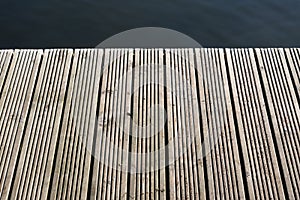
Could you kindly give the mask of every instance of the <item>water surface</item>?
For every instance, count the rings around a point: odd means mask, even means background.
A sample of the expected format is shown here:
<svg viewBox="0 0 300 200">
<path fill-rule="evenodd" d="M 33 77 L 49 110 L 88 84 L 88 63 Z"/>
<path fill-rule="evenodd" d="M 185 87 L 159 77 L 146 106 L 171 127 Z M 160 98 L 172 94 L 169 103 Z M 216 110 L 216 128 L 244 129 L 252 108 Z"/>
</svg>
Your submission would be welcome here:
<svg viewBox="0 0 300 200">
<path fill-rule="evenodd" d="M 129 29 L 148 26 L 163 27 L 177 30 L 190 36 L 206 47 L 278 47 L 282 46 L 291 47 L 300 47 L 300 1 L 296 0 L 204 0 L 153 0 L 149 1 L 141 0 L 56 0 L 27 0 L 0 0 L 0 48 L 35 48 L 58 47 L 93 47 L 110 36 Z"/>
</svg>

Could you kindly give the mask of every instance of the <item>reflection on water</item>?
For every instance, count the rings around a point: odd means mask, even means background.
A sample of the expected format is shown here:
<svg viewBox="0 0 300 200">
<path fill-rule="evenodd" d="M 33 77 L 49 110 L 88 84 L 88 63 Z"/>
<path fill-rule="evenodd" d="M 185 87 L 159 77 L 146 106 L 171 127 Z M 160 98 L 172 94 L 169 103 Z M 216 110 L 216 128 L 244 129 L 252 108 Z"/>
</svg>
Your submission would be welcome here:
<svg viewBox="0 0 300 200">
<path fill-rule="evenodd" d="M 8 48 L 17 47 L 21 48 L 46 47 L 93 47 L 110 36 L 125 30 L 139 27 L 154 26 L 170 28 L 184 33 L 192 37 L 204 46 L 215 47 L 286 46 L 300 46 L 300 1 L 296 0 L 203 0 L 154 0 L 150 1 L 134 0 L 104 0 L 38 0 L 30 1 L 12 0 L 0 0 L 0 48 Z"/>
</svg>

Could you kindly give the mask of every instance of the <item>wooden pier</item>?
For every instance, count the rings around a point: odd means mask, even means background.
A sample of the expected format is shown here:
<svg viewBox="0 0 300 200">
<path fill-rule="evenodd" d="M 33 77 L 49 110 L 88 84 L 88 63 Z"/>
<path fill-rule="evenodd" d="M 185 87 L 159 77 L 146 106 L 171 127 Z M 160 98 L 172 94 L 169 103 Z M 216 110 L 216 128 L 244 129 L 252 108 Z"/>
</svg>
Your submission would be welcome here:
<svg viewBox="0 0 300 200">
<path fill-rule="evenodd" d="M 203 48 L 201 49 L 57 49 L 35 50 L 0 50 L 0 199 L 260 199 L 300 199 L 300 49 L 217 49 Z M 160 105 L 166 112 L 150 108 L 155 105 Z M 172 148 L 163 148 L 173 143 Z"/>
</svg>

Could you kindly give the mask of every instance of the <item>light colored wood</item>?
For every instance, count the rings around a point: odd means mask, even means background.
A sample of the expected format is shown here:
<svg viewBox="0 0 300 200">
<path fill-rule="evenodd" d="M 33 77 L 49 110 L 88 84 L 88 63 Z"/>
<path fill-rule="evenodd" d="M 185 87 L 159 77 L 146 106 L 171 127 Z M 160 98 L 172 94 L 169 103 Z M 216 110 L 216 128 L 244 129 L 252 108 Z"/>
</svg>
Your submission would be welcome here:
<svg viewBox="0 0 300 200">
<path fill-rule="evenodd" d="M 23 81 L 16 81 L 16 80 L 12 83 L 15 85 L 11 88 L 12 92 L 12 93 L 7 96 L 2 98 L 3 102 L 5 102 L 3 112 L 1 112 L 1 116 L 2 132 L 3 130 L 1 141 L 1 146 L 3 147 L 10 144 L 10 142 L 12 139 L 13 135 L 9 131 L 11 130 L 10 126 L 14 127 L 14 123 L 16 119 L 15 116 L 17 116 L 19 112 L 18 113 L 19 109 L 18 106 L 20 102 L 20 96 L 16 94 L 17 95 L 12 95 L 19 92 L 23 85 Z M 26 52 L 25 54 L 24 52 L 25 59 L 20 59 L 20 68 L 15 75 L 17 79 L 27 80 L 26 79 L 25 67 L 21 66 L 27 64 L 27 60 L 30 59 L 31 54 L 28 53 L 30 52 Z M 7 153 L 9 152 L 10 148 L 2 148 L 0 152 L 1 157 L 6 158 L 7 158 Z M 1 162 L 1 171 L 5 171 L 5 162 Z M 9 116 L 9 120 L 5 121 L 4 122 L 4 117 L 5 115 Z"/>
<path fill-rule="evenodd" d="M 298 150 L 298 134 L 297 134 L 299 127 L 299 103 L 297 102 L 295 90 L 293 88 L 291 77 L 284 54 L 283 49 L 255 49 L 259 64 L 259 71 L 261 74 L 266 93 L 268 106 L 270 110 L 272 123 L 274 127 L 277 145 L 279 149 L 280 158 L 283 169 L 285 180 L 287 187 L 289 198 L 297 198 L 299 194 L 298 182 L 299 178 L 299 174 L 297 173 L 299 165 L 299 158 L 295 155 Z M 289 95 L 285 95 L 288 91 Z"/>
<path fill-rule="evenodd" d="M 79 103 L 78 120 L 75 125 L 76 125 L 75 134 L 78 139 L 78 144 L 77 155 L 74 162 L 75 164 L 75 172 L 73 176 L 73 180 L 74 182 L 72 186 L 72 191 L 69 193 L 71 198 L 78 199 L 85 196 L 87 191 L 82 191 L 82 187 L 88 184 L 86 177 L 89 173 L 84 170 L 84 165 L 89 164 L 90 160 L 90 156 L 84 144 L 87 138 L 81 136 L 88 133 L 84 131 L 86 125 L 86 121 L 89 116 L 87 115 L 88 109 L 88 105 L 91 97 L 88 96 L 90 88 L 89 83 L 91 79 L 91 70 L 89 64 L 92 59 L 91 51 L 87 50 L 86 54 L 84 58 L 84 65 L 83 63 L 84 70 L 84 74 L 82 84 L 83 84 L 82 89 L 80 93 L 79 99 Z M 69 198 L 69 196 L 66 197 Z"/>
<path fill-rule="evenodd" d="M 177 78 L 178 82 L 177 83 L 179 87 L 178 90 L 177 97 L 179 100 L 180 104 L 179 108 L 180 108 L 179 114 L 181 119 L 182 119 L 181 125 L 182 129 L 181 135 L 183 159 L 185 175 L 184 180 L 184 186 L 186 189 L 186 193 L 185 198 L 187 199 L 191 199 L 193 198 L 192 191 L 191 191 L 193 187 L 193 182 L 190 175 L 191 173 L 191 169 L 192 165 L 190 161 L 190 145 L 187 141 L 189 136 L 189 130 L 188 117 L 190 117 L 184 113 L 191 113 L 192 111 L 188 109 L 186 92 L 187 88 L 188 85 L 186 84 L 187 78 L 184 73 L 183 71 L 185 67 L 184 65 L 185 59 L 185 58 L 182 54 L 181 50 L 176 51 L 175 53 L 178 60 L 178 64 L 175 66 L 175 70 L 176 70 L 178 74 Z"/>
<path fill-rule="evenodd" d="M 215 198 L 214 180 L 213 171 L 213 163 L 210 149 L 212 148 L 212 144 L 210 142 L 209 126 L 208 117 L 208 112 L 210 112 L 210 107 L 206 107 L 206 100 L 205 100 L 208 88 L 207 87 L 205 81 L 204 83 L 204 78 L 207 77 L 203 72 L 203 68 L 207 65 L 206 63 L 207 58 L 204 55 L 204 51 L 201 51 L 201 49 L 195 49 L 196 65 L 197 72 L 196 72 L 198 76 L 198 84 L 200 97 L 199 97 L 201 109 L 201 114 L 202 120 L 204 149 L 204 153 L 206 164 L 208 188 L 208 195 L 211 199 Z"/>
<path fill-rule="evenodd" d="M 130 180 L 129 196 L 130 199 L 135 199 L 136 197 L 136 188 L 137 186 L 136 181 L 137 177 L 135 172 L 137 168 L 137 160 L 135 154 L 136 152 L 137 154 L 137 148 L 138 142 L 136 136 L 138 134 L 138 130 L 132 125 L 132 130 L 131 130 L 133 135 L 131 137 L 132 142 L 131 147 L 131 155 L 132 155 L 130 159 L 130 177 L 129 182 Z M 135 60 L 133 68 L 133 73 L 136 74 L 142 73 L 138 70 L 140 70 L 139 66 L 140 60 L 139 62 L 140 56 L 140 51 L 139 49 L 135 49 L 134 54 L 135 52 Z M 138 121 L 138 108 L 137 106 L 133 106 L 132 115 L 132 123 L 137 123 Z M 134 105 L 138 105 L 139 100 L 138 91 L 132 91 L 133 99 L 133 103 Z M 140 83 L 140 76 L 138 75 L 139 76 L 134 75 L 133 78 L 133 83 L 134 87 Z"/>
<path fill-rule="evenodd" d="M 122 53 L 120 49 L 119 48 L 116 52 L 116 56 L 115 58 L 116 62 L 116 66 L 120 67 L 116 67 L 116 71 L 115 75 L 114 86 L 112 92 L 112 94 L 114 98 L 113 104 L 114 104 L 113 110 L 111 114 L 112 126 L 112 132 L 111 130 L 112 137 L 110 150 L 111 154 L 109 164 L 111 167 L 109 168 L 108 179 L 109 177 L 107 192 L 107 199 L 114 199 L 115 197 L 116 190 L 116 186 L 117 162 L 118 153 L 117 151 L 119 147 L 119 142 L 118 138 L 119 134 L 117 128 L 118 128 L 116 123 L 117 119 L 117 115 L 119 112 L 120 101 L 121 95 L 117 95 L 119 90 L 118 86 L 118 81 L 120 81 L 121 73 L 122 70 L 121 65 L 121 59 Z"/>
<path fill-rule="evenodd" d="M 40 107 L 40 116 L 39 121 L 36 120 L 37 124 L 37 128 L 32 132 L 44 132 L 41 135 L 37 134 L 35 135 L 33 143 L 27 148 L 31 148 L 31 157 L 26 159 L 29 159 L 29 167 L 27 167 L 28 171 L 28 177 L 25 181 L 23 188 L 23 195 L 22 193 L 23 198 L 32 198 L 31 193 L 34 182 L 36 187 L 37 183 L 35 182 L 40 178 L 35 178 L 35 176 L 39 176 L 41 172 L 42 176 L 44 173 L 37 170 L 38 167 L 41 166 L 41 162 L 45 159 L 43 157 L 47 156 L 47 147 L 45 143 L 47 142 L 48 132 L 53 123 L 51 120 L 51 116 L 53 109 L 55 113 L 57 101 L 55 97 L 59 94 L 51 91 L 57 91 L 60 84 L 60 80 L 62 75 L 61 70 L 63 68 L 65 57 L 65 52 L 57 52 L 56 57 L 56 61 L 53 66 L 49 66 L 50 69 L 53 69 L 47 77 L 51 77 L 49 81 L 45 82 L 46 88 L 42 93 L 44 95 L 40 95 L 43 97 L 42 104 Z M 25 148 L 22 148 L 22 152 L 29 151 Z M 32 135 L 29 131 L 25 134 Z M 30 138 L 30 136 L 25 136 L 25 138 Z M 36 92 L 41 93 L 37 89 Z M 41 158 L 37 160 L 35 157 Z M 35 188 L 34 192 L 36 192 L 37 188 Z M 46 151 L 45 156 L 44 154 L 44 150 Z M 28 125 L 31 126 L 31 124 Z"/>
<path fill-rule="evenodd" d="M 141 189 L 143 183 L 142 182 L 142 175 L 144 175 L 140 172 L 143 163 L 142 162 L 142 157 L 140 156 L 142 153 L 142 145 L 143 141 L 142 137 L 139 137 L 143 134 L 143 130 L 139 127 L 144 127 L 143 116 L 145 112 L 145 100 L 146 100 L 144 87 L 142 87 L 142 84 L 144 84 L 145 78 L 144 73 L 145 75 L 145 66 L 144 66 L 147 62 L 147 50 L 146 50 L 141 53 L 141 57 L 142 58 L 138 59 L 138 63 L 134 63 L 137 65 L 134 67 L 141 68 L 138 70 L 140 70 L 139 74 L 135 74 L 134 76 L 139 76 L 139 85 L 136 85 L 134 89 L 135 89 L 138 100 L 137 101 L 138 104 L 134 106 L 138 106 L 137 111 L 137 121 L 132 122 L 135 123 L 138 128 L 136 138 L 135 138 L 137 142 L 137 148 L 135 152 L 136 156 L 136 195 L 135 193 L 136 199 L 141 199 L 141 194 L 142 196 Z"/>
<path fill-rule="evenodd" d="M 180 165 L 181 187 L 182 193 L 183 191 L 182 198 L 189 199 L 189 186 L 188 181 L 189 183 L 188 171 L 187 154 L 187 150 L 186 143 L 184 140 L 187 138 L 183 135 L 186 134 L 186 133 L 184 121 L 185 120 L 184 113 L 185 113 L 184 109 L 185 107 L 183 101 L 183 93 L 182 93 L 185 88 L 183 88 L 182 81 L 181 67 L 179 67 L 181 64 L 181 58 L 178 52 L 178 50 L 174 50 L 172 53 L 174 54 L 175 66 L 174 64 L 173 69 L 175 73 L 175 81 L 176 89 L 175 87 L 176 94 L 175 92 L 177 104 L 176 108 L 177 108 L 178 123 L 179 145 L 180 151 L 179 155 Z"/>
<path fill-rule="evenodd" d="M 46 65 L 45 63 L 48 57 L 46 51 L 45 58 L 43 61 L 42 68 L 46 68 L 55 69 L 49 72 L 48 76 L 40 76 L 38 82 L 38 87 L 35 91 L 33 103 L 33 106 L 30 111 L 29 120 L 25 133 L 25 137 L 20 156 L 19 166 L 18 167 L 16 177 L 19 178 L 20 182 L 15 182 L 13 188 L 13 193 L 12 198 L 31 198 L 34 196 L 37 200 L 42 196 L 41 192 L 42 188 L 47 191 L 43 195 L 47 197 L 49 185 L 49 178 L 51 173 L 52 159 L 54 155 L 53 149 L 49 153 L 49 148 L 55 148 L 60 120 L 65 92 L 69 70 L 69 65 L 72 54 L 71 55 L 72 49 L 68 55 L 68 59 L 66 58 L 67 54 L 65 49 L 55 53 L 55 61 L 53 65 Z M 44 78 L 51 77 L 50 79 L 43 83 L 39 82 L 44 80 Z M 47 86 L 44 90 L 40 90 L 40 85 Z M 39 113 L 35 113 L 38 106 Z M 56 69 L 60 70 L 57 73 L 55 70 Z M 46 182 L 44 181 L 44 177 L 46 177 Z M 14 191 L 18 191 L 20 193 L 14 192 Z M 36 134 L 38 133 L 44 133 L 42 134 Z"/>
<path fill-rule="evenodd" d="M 6 132 L 9 131 L 9 130 L 11 123 L 13 127 L 14 120 L 13 119 L 14 113 L 10 114 L 12 105 L 15 105 L 12 100 L 15 96 L 16 99 L 18 95 L 16 93 L 18 92 L 17 87 L 18 89 L 17 84 L 18 84 L 17 80 L 21 75 L 22 69 L 24 70 L 25 67 L 22 67 L 24 61 L 29 60 L 25 58 L 29 56 L 29 51 L 26 51 L 22 53 L 21 52 L 19 56 L 17 51 L 14 57 L 15 58 L 19 61 L 13 60 L 13 64 L 12 68 L 17 71 L 12 70 L 10 74 L 8 76 L 8 80 L 12 82 L 8 82 L 6 86 L 7 86 L 4 90 L 3 95 L 1 99 L 1 132 L 2 132 L 1 137 L 1 158 L 6 159 L 7 157 L 8 156 L 4 154 L 11 148 L 7 148 L 5 150 L 4 146 L 8 145 L 8 147 L 10 146 L 8 141 L 13 137 L 13 135 Z M 1 163 L 1 172 L 5 172 L 4 166 L 5 162 L 5 160 L 4 159 Z M 2 186 L 3 188 L 5 178 L 5 174 L 4 174 L 1 180 L 3 180 L 1 188 Z M 8 116 L 10 118 L 6 121 L 3 120 L 5 120 L 4 116 Z M 12 79 L 13 73 L 16 78 L 16 80 Z M 18 108 L 14 109 L 16 114 L 18 112 Z M 10 89 L 11 93 L 7 94 Z"/>
<path fill-rule="evenodd" d="M 292 77 L 295 84 L 295 89 L 298 95 L 298 101 L 299 103 L 300 95 L 300 58 L 299 49 L 293 48 L 295 49 L 290 49 L 286 48 L 284 50 L 286 54 L 289 66 L 289 70 L 291 71 L 291 77 Z M 281 59 L 285 59 L 284 54 L 284 52 L 281 52 Z"/>
<path fill-rule="evenodd" d="M 166 65 L 165 73 L 166 81 L 165 80 L 166 85 L 166 89 L 167 95 L 166 93 L 167 101 L 167 106 L 166 104 L 167 112 L 167 124 L 168 136 L 167 140 L 169 145 L 174 141 L 173 138 L 174 133 L 173 120 L 173 109 L 171 85 L 171 73 L 170 69 L 171 61 L 170 49 L 166 49 L 165 51 Z M 172 200 L 176 199 L 176 192 L 177 194 L 176 188 L 177 184 L 176 183 L 176 179 L 175 170 L 176 172 L 175 164 L 174 162 L 170 162 L 169 167 L 169 188 L 170 192 L 169 196 Z M 169 161 L 173 161 L 175 159 L 175 155 L 174 154 L 176 153 L 175 148 L 175 144 L 172 149 L 171 147 L 168 153 L 168 157 Z"/>
<path fill-rule="evenodd" d="M 238 151 L 236 135 L 233 118 L 233 111 L 231 105 L 231 101 L 229 92 L 229 88 L 225 63 L 224 53 L 222 49 L 217 50 L 213 49 L 205 49 L 201 50 L 196 50 L 196 58 L 199 58 L 197 63 L 199 71 L 199 82 L 203 82 L 206 106 L 208 115 L 208 133 L 204 133 L 204 138 L 209 138 L 213 136 L 211 142 L 216 142 L 215 146 L 209 147 L 214 149 L 206 156 L 211 157 L 206 159 L 208 173 L 214 174 L 208 176 L 209 180 L 209 187 L 210 189 L 209 198 L 229 198 L 227 199 L 235 198 L 245 198 L 244 188 L 242 180 L 240 161 Z"/>
<path fill-rule="evenodd" d="M 128 75 L 127 68 L 128 54 L 128 50 L 124 49 L 122 49 L 120 59 L 121 57 L 121 66 L 120 79 L 122 79 L 118 81 L 118 86 L 119 90 L 117 91 L 119 96 L 120 96 L 120 103 L 119 112 L 123 114 L 123 115 L 118 116 L 117 120 L 119 123 L 118 132 L 119 136 L 118 141 L 119 139 L 119 147 L 118 145 L 119 150 L 125 150 L 127 153 L 129 148 L 125 147 L 123 149 L 123 145 L 127 145 L 127 143 L 125 143 L 126 138 L 126 134 L 128 134 L 128 131 L 124 129 L 126 128 L 124 127 L 128 127 L 128 125 L 124 125 L 125 121 L 124 117 L 128 116 L 129 111 L 126 111 L 126 104 L 127 102 L 130 106 L 130 98 L 127 98 L 127 93 L 131 94 L 130 93 L 130 91 L 127 87 L 127 83 L 129 83 L 128 85 L 130 86 L 131 81 Z M 122 153 L 118 152 L 117 167 L 117 173 L 116 190 L 115 199 L 121 199 L 122 195 L 122 181 L 124 181 L 122 175 L 123 175 L 123 171 L 125 168 L 125 163 L 128 164 L 127 157 Z"/>
<path fill-rule="evenodd" d="M 145 176 L 145 182 L 143 187 L 143 183 L 137 184 L 138 188 L 142 186 L 142 192 L 145 191 L 145 195 L 141 196 L 142 199 L 152 199 L 156 198 L 156 193 L 155 189 L 157 185 L 156 178 L 159 178 L 156 176 L 157 172 L 155 171 L 156 163 L 154 151 L 155 149 L 155 127 L 156 121 L 154 110 L 151 110 L 151 107 L 155 105 L 155 87 L 152 83 L 155 79 L 154 73 L 155 70 L 154 55 L 151 49 L 146 49 L 141 52 L 141 56 L 140 61 L 138 65 L 141 69 L 140 89 L 140 93 L 141 119 L 139 122 L 139 126 L 142 126 L 140 135 L 145 137 L 139 139 L 142 143 L 143 147 L 145 146 L 141 152 L 141 153 L 145 153 L 145 161 L 144 165 L 145 170 L 144 175 L 139 171 L 139 176 Z M 140 196 L 139 195 L 138 190 L 136 195 Z"/>
<path fill-rule="evenodd" d="M 71 104 L 71 109 L 69 121 L 70 125 L 68 128 L 66 143 L 70 140 L 69 153 L 68 150 L 64 154 L 66 155 L 65 159 L 67 159 L 65 168 L 62 169 L 62 176 L 59 185 L 63 186 L 58 188 L 58 199 L 70 198 L 72 189 L 74 186 L 72 188 L 73 182 L 73 176 L 75 169 L 74 170 L 75 160 L 76 155 L 77 157 L 78 139 L 78 135 L 75 131 L 75 128 L 79 129 L 78 120 L 78 115 L 80 103 L 79 104 L 80 97 L 80 93 L 82 89 L 82 85 L 81 82 L 83 78 L 84 74 L 84 69 L 85 69 L 84 65 L 86 54 L 86 50 L 84 49 L 80 51 L 78 62 L 73 62 L 79 65 L 73 65 L 74 68 L 79 68 L 76 73 L 78 74 L 75 78 L 75 84 L 74 91 L 72 95 Z M 64 145 L 63 141 L 58 145 Z M 68 95 L 67 99 L 71 98 Z"/>
<path fill-rule="evenodd" d="M 300 49 L 275 49 L 176 49 L 74 49 L 18 50 L 0 50 L 0 199 L 179 199 L 272 199 L 299 198 L 300 142 L 300 109 L 299 105 Z M 165 114 L 150 108 L 158 104 L 166 110 Z M 167 144 L 170 148 L 163 151 Z M 166 122 L 161 121 L 166 116 Z"/>
<path fill-rule="evenodd" d="M 163 49 L 158 49 L 157 56 L 157 67 L 159 72 L 158 75 L 158 94 L 157 99 L 158 97 L 158 103 L 161 107 L 165 108 L 165 104 L 164 106 L 165 100 L 164 90 L 165 80 L 165 67 L 166 67 L 163 62 L 164 54 Z M 159 180 L 159 190 L 160 194 L 159 195 L 160 199 L 165 200 L 166 200 L 167 185 L 166 184 L 166 157 L 167 151 L 162 151 L 163 155 L 158 154 L 159 158 L 159 170 L 160 168 L 159 175 L 160 179 Z M 164 121 L 160 121 L 160 119 L 164 119 L 166 118 L 165 113 L 158 114 L 163 116 L 159 116 L 158 125 L 158 127 L 163 127 L 163 129 L 159 131 L 158 135 L 159 139 L 159 150 L 161 150 L 165 148 L 165 130 L 164 125 L 165 127 L 165 123 Z"/>
<path fill-rule="evenodd" d="M 104 157 L 103 153 L 104 143 L 105 142 L 102 134 L 105 132 L 103 131 L 104 125 L 104 119 L 105 103 L 105 99 L 107 94 L 106 89 L 108 81 L 108 75 L 110 68 L 109 55 L 109 51 L 104 51 L 104 57 L 102 73 L 102 80 L 100 98 L 100 104 L 98 114 L 98 128 L 97 133 L 95 150 L 96 160 L 95 159 L 93 170 L 95 174 L 98 174 L 98 176 L 93 176 L 92 183 L 92 187 L 93 187 L 91 195 L 92 200 L 93 199 L 99 199 L 101 194 L 102 188 L 102 181 L 101 179 L 103 175 L 103 160 L 102 160 Z"/>
<path fill-rule="evenodd" d="M 121 186 L 121 199 L 127 199 L 128 195 L 127 190 L 128 192 L 129 188 L 127 188 L 128 174 L 127 172 L 129 167 L 128 157 L 127 154 L 125 154 L 123 159 L 124 165 L 124 170 L 122 171 Z M 127 79 L 126 84 L 125 89 L 126 87 L 125 98 L 126 100 L 125 105 L 126 113 L 129 113 L 132 117 L 133 111 L 131 110 L 132 102 L 131 104 L 132 85 L 133 81 L 132 80 L 132 76 L 128 75 L 126 81 Z M 124 141 L 123 150 L 129 152 L 129 141 L 130 125 L 127 120 L 125 123 L 124 121 Z M 132 71 L 133 67 L 133 63 L 134 59 L 133 50 L 127 50 L 127 51 L 125 55 L 125 62 L 126 60 L 125 65 L 127 64 L 127 74 Z"/>
<path fill-rule="evenodd" d="M 199 117 L 201 116 L 200 112 L 201 112 L 198 101 L 199 101 L 197 85 L 196 80 L 196 72 L 197 74 L 199 69 L 196 68 L 195 59 L 195 53 L 193 49 L 189 49 L 185 51 L 188 55 L 187 54 L 185 58 L 187 59 L 187 68 L 190 74 L 190 79 L 191 85 L 190 92 L 189 96 L 191 97 L 191 105 L 192 107 L 190 108 L 193 114 L 193 115 L 190 116 L 193 128 L 191 133 L 194 138 L 194 150 L 193 154 L 195 154 L 195 159 L 197 159 L 193 161 L 193 165 L 195 172 L 196 177 L 194 177 L 195 183 L 195 190 L 197 189 L 199 190 L 198 197 L 196 195 L 195 198 L 204 199 L 206 198 L 205 183 L 204 175 L 203 156 L 203 146 L 204 146 L 201 142 L 201 138 L 203 134 L 201 129 L 200 126 L 201 123 Z M 196 190 L 195 193 L 197 194 Z M 203 110 L 205 110 L 204 107 Z"/>
<path fill-rule="evenodd" d="M 20 148 L 21 140 L 25 126 L 25 122 L 28 115 L 30 102 L 33 95 L 33 90 L 35 81 L 37 77 L 38 69 L 40 63 L 42 52 L 41 50 L 29 50 L 21 52 L 20 53 L 17 49 L 14 53 L 12 62 L 7 76 L 7 80 L 3 88 L 3 91 L 0 102 L 0 106 L 1 116 L 11 116 L 8 114 L 3 114 L 4 109 L 9 107 L 9 105 L 5 105 L 5 103 L 16 104 L 17 108 L 9 111 L 20 111 L 17 113 L 15 113 L 13 119 L 10 124 L 16 129 L 8 135 L 15 137 L 14 138 L 14 142 L 6 146 L 5 150 L 9 150 L 7 147 L 11 148 L 10 152 L 10 156 L 1 157 L 1 164 L 4 162 L 9 165 L 6 170 L 3 170 L 6 174 L 5 178 L 1 178 L 1 194 L 1 199 L 8 199 L 9 191 L 11 190 L 13 174 L 17 166 L 17 154 Z M 22 73 L 25 75 L 22 82 L 18 80 L 18 76 L 14 76 L 19 73 L 15 70 L 20 70 L 25 68 L 24 64 L 22 65 L 20 61 L 26 60 L 29 51 L 31 55 L 35 55 L 28 62 L 26 70 Z M 19 96 L 20 99 L 16 102 L 11 101 L 7 100 L 8 95 L 16 97 Z M 21 87 L 19 91 L 15 91 L 17 82 L 21 84 Z M 8 125 L 9 121 L 5 120 L 5 124 Z M 5 161 L 2 159 L 6 159 L 7 158 L 10 160 Z M 6 130 L 1 128 L 2 131 Z M 3 124 L 1 121 L 1 127 Z"/>
<path fill-rule="evenodd" d="M 63 158 L 65 158 L 63 154 L 64 148 L 68 148 L 69 141 L 66 136 L 66 132 L 68 128 L 68 122 L 70 118 L 71 105 L 75 78 L 77 67 L 73 67 L 77 65 L 79 53 L 79 50 L 75 50 L 74 54 L 73 63 L 71 67 L 71 71 L 69 77 L 69 82 L 67 96 L 65 106 L 65 111 L 63 115 L 63 119 L 60 137 L 61 144 L 62 142 L 65 146 L 59 144 L 57 154 L 56 160 L 56 164 L 54 169 L 53 180 L 52 184 L 53 183 L 54 187 L 51 188 L 51 193 L 50 198 L 53 199 L 59 198 L 57 195 L 58 189 L 56 186 L 58 185 L 61 174 L 64 174 L 64 169 L 66 169 L 61 167 L 66 165 L 66 160 Z M 67 156 L 67 153 L 64 155 Z"/>
<path fill-rule="evenodd" d="M 157 156 L 155 152 L 157 144 L 157 121 L 156 111 L 155 109 L 151 109 L 151 115 L 150 113 L 151 120 L 149 123 L 154 125 L 152 127 L 151 125 L 150 136 L 149 134 L 148 138 L 150 141 L 150 149 L 147 150 L 150 154 L 150 163 L 149 161 L 150 169 L 150 199 L 153 200 L 158 198 L 158 194 L 156 190 L 158 186 L 157 177 L 158 179 L 158 173 L 156 169 L 157 163 Z M 145 63 L 147 67 L 151 66 L 150 72 L 151 75 L 150 82 L 155 82 L 156 77 L 155 68 L 157 67 L 151 65 L 151 61 L 154 61 L 154 53 L 153 51 L 152 53 L 150 49 L 147 49 L 146 54 L 147 58 Z M 151 100 L 150 104 L 152 108 L 156 103 L 157 90 L 156 89 L 156 84 L 151 84 L 151 94 L 149 98 Z"/>
<path fill-rule="evenodd" d="M 173 100 L 173 104 L 172 104 L 174 111 L 174 117 L 173 115 L 174 121 L 175 137 L 178 137 L 178 140 L 175 141 L 178 143 L 174 144 L 177 146 L 176 153 L 175 162 L 177 162 L 177 183 L 178 185 L 177 190 L 180 191 L 178 197 L 177 195 L 177 199 L 185 198 L 185 194 L 184 183 L 182 183 L 184 179 L 184 172 L 182 164 L 182 157 L 180 160 L 182 150 L 181 141 L 181 136 L 180 138 L 181 133 L 179 128 L 178 126 L 180 117 L 178 116 L 177 109 L 179 103 L 177 101 L 177 96 L 179 92 L 177 88 L 176 77 L 174 68 L 176 57 L 176 53 L 175 55 L 174 50 L 171 50 L 172 63 L 170 67 L 171 67 L 172 79 L 172 91 L 173 95 L 172 96 Z"/>
<path fill-rule="evenodd" d="M 227 49 L 226 54 L 228 59 L 230 75 L 233 91 L 234 100 L 236 109 L 237 118 L 242 120 L 238 120 L 239 131 L 242 143 L 243 156 L 246 158 L 245 161 L 248 189 L 250 198 L 270 198 L 283 199 L 284 195 L 283 186 L 280 177 L 279 167 L 277 162 L 274 145 L 271 133 L 270 125 L 268 122 L 267 112 L 265 108 L 261 85 L 259 81 L 255 59 L 248 49 L 234 50 Z M 269 180 L 267 187 L 258 187 L 261 182 L 255 175 L 261 171 L 262 172 L 259 176 Z M 259 158 L 262 151 L 265 156 Z M 252 114 L 250 120 L 248 114 Z M 244 116 L 248 115 L 248 119 Z M 256 162 L 260 159 L 259 163 Z M 244 94 L 239 96 L 238 94 Z M 255 147 L 252 145 L 258 145 Z"/>
<path fill-rule="evenodd" d="M 189 73 L 189 69 L 194 66 L 189 63 L 189 59 L 186 48 L 185 50 L 184 48 L 181 53 L 182 60 L 183 64 L 183 69 L 184 77 L 186 77 L 185 84 L 186 89 L 184 90 L 186 101 L 186 105 L 188 112 L 192 114 L 187 116 L 186 117 L 186 123 L 189 128 L 187 132 L 187 141 L 186 141 L 188 149 L 189 157 L 189 168 L 190 174 L 189 172 L 190 180 L 190 195 L 191 199 L 199 199 L 198 186 L 197 174 L 197 170 L 196 165 L 197 167 L 196 156 L 196 152 L 195 147 L 194 145 L 196 141 L 193 120 L 193 115 L 194 109 L 198 109 L 192 103 L 192 98 L 196 98 L 193 93 L 191 93 L 192 86 L 191 83 L 191 78 Z"/>
<path fill-rule="evenodd" d="M 6 76 L 8 72 L 11 60 L 12 60 L 13 50 L 1 50 L 0 53 L 1 54 L 0 61 L 1 62 L 0 65 L 0 94 L 1 96 L 2 90 Z"/>
<path fill-rule="evenodd" d="M 70 86 L 67 93 L 65 110 L 67 110 L 70 115 L 64 113 L 61 138 L 58 148 L 58 158 L 62 160 L 60 164 L 56 163 L 53 180 L 54 184 L 60 182 L 62 187 L 52 187 L 51 192 L 51 199 L 71 197 L 71 192 L 76 186 L 73 180 L 72 174 L 68 174 L 68 170 L 73 172 L 76 170 L 82 170 L 83 173 L 77 186 L 80 185 L 81 190 L 76 195 L 86 198 L 88 187 L 87 189 L 89 174 L 91 149 L 85 149 L 90 142 L 92 142 L 92 138 L 94 134 L 94 129 L 96 121 L 96 110 L 98 93 L 98 89 L 100 78 L 100 70 L 99 65 L 101 65 L 102 55 L 102 51 L 81 50 L 74 53 L 75 59 L 70 70 Z M 81 153 L 77 148 L 79 146 L 84 146 L 82 155 L 85 162 L 83 165 L 71 152 Z M 85 114 L 82 115 L 87 117 L 79 121 L 78 115 L 80 111 L 79 107 L 85 107 Z M 85 76 L 88 81 L 86 85 L 88 86 L 86 90 L 80 87 L 80 82 Z M 81 96 L 89 96 L 85 102 L 80 102 Z M 80 169 L 74 169 L 69 165 L 80 165 Z M 78 136 L 84 132 L 86 133 L 86 137 Z M 65 150 L 65 154 L 71 154 L 67 157 L 63 155 L 63 154 Z M 68 146 L 72 142 L 76 143 L 76 144 Z M 84 57 L 90 58 L 90 60 L 84 59 Z M 86 70 L 84 71 L 79 69 L 81 68 Z M 73 128 L 77 127 L 77 131 Z M 66 144 L 66 148 L 62 146 Z M 72 123 L 67 123 L 71 120 Z M 60 171 L 63 172 L 61 175 Z"/>
</svg>

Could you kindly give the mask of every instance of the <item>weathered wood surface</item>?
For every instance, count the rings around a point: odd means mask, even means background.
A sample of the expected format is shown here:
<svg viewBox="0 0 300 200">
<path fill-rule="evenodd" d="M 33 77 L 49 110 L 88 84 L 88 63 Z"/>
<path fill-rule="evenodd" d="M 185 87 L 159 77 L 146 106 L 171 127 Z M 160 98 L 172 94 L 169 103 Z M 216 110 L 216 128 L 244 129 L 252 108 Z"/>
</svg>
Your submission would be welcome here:
<svg viewBox="0 0 300 200">
<path fill-rule="evenodd" d="M 260 199 L 299 199 L 300 189 L 300 54 L 300 49 L 204 49 L 73 49 L 21 50 L 0 50 L 0 199 Z"/>
</svg>

